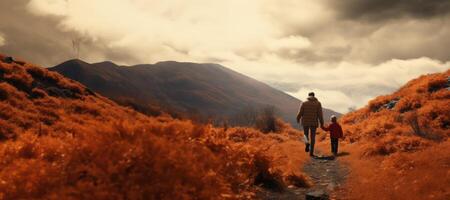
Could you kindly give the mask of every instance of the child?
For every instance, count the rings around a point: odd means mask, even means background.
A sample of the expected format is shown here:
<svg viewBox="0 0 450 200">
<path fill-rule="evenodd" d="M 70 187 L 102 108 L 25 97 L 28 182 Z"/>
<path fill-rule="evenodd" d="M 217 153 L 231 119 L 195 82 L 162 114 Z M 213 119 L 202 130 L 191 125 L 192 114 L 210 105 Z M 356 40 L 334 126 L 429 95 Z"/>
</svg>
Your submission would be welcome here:
<svg viewBox="0 0 450 200">
<path fill-rule="evenodd" d="M 342 128 L 337 122 L 337 120 L 336 116 L 332 115 L 331 118 L 332 123 L 328 126 L 326 127 L 322 127 L 322 129 L 326 131 L 330 131 L 331 146 L 331 150 L 334 156 L 337 156 L 338 148 L 338 140 L 343 137 L 343 133 Z"/>
</svg>

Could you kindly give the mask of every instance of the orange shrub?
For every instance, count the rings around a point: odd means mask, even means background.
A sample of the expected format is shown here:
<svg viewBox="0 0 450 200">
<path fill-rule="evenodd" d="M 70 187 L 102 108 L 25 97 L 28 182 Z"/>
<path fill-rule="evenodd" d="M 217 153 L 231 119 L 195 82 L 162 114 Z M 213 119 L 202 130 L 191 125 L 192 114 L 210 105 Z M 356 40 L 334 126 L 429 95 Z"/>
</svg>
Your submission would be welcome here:
<svg viewBox="0 0 450 200">
<path fill-rule="evenodd" d="M 450 69 L 446 72 L 420 77 L 409 82 L 399 90 L 391 95 L 380 96 L 369 102 L 367 107 L 343 116 L 340 120 L 346 132 L 347 141 L 355 142 L 364 138 L 368 142 L 378 141 L 380 137 L 385 137 L 391 134 L 395 134 L 399 136 L 409 137 L 412 135 L 418 135 L 429 139 L 436 138 L 444 139 L 449 136 L 450 116 L 447 114 L 450 113 L 450 91 L 444 87 L 450 74 Z M 391 110 L 382 106 L 394 99 L 399 99 L 394 108 Z M 429 90 L 429 88 L 440 88 L 437 90 Z"/>
<path fill-rule="evenodd" d="M 352 143 L 350 156 L 346 159 L 351 166 L 352 172 L 345 187 L 347 192 L 343 195 L 350 199 L 448 199 L 450 195 L 448 185 L 450 181 L 448 172 L 450 160 L 450 144 L 448 139 L 450 135 L 450 90 L 446 89 L 447 80 L 450 75 L 450 69 L 446 72 L 422 76 L 409 82 L 395 93 L 379 97 L 373 100 L 364 108 L 346 115 L 340 120 L 344 130 L 347 142 Z M 399 99 L 393 109 L 388 109 L 384 105 L 394 99 Z"/>
<path fill-rule="evenodd" d="M 1 81 L 14 80 L 28 86 L 27 92 L 21 89 L 19 84 L 0 82 L 0 137 L 3 141 L 0 146 L 0 199 L 193 199 L 247 199 L 254 198 L 255 184 L 264 184 L 275 179 L 281 188 L 289 184 L 305 187 L 307 182 L 299 167 L 306 158 L 296 155 L 290 159 L 284 156 L 293 152 L 301 152 L 303 147 L 298 140 L 300 133 L 281 122 L 277 121 L 283 130 L 278 134 L 264 134 L 252 128 L 216 128 L 211 125 L 199 125 L 190 121 L 173 119 L 169 116 L 149 117 L 118 105 L 107 99 L 90 92 L 82 85 L 67 79 L 58 74 L 39 68 L 27 63 L 23 66 L 16 64 L 5 64 L 0 62 Z"/>
</svg>

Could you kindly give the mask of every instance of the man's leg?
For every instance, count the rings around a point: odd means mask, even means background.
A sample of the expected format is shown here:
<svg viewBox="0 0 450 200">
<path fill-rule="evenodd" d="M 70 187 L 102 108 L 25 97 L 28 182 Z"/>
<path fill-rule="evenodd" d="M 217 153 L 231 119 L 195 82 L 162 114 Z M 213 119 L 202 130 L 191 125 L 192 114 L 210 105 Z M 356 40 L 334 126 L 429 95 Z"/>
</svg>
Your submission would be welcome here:
<svg viewBox="0 0 450 200">
<path fill-rule="evenodd" d="M 337 137 L 335 140 L 335 152 L 337 156 L 338 152 L 339 140 Z"/>
<path fill-rule="evenodd" d="M 310 128 L 307 126 L 305 126 L 303 127 L 304 131 L 304 135 L 306 140 L 305 143 L 305 152 L 309 152 L 310 141 L 309 134 Z"/>
<path fill-rule="evenodd" d="M 314 154 L 314 149 L 315 139 L 316 131 L 316 127 L 310 127 L 310 140 L 309 138 L 310 142 L 310 156 L 313 156 Z"/>
</svg>

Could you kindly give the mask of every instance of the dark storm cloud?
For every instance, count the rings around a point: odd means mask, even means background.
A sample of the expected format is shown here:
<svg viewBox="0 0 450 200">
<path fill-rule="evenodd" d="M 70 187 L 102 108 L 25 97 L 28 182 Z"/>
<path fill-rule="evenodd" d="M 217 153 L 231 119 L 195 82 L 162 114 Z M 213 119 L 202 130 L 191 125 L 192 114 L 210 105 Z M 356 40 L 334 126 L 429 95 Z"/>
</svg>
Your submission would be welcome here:
<svg viewBox="0 0 450 200">
<path fill-rule="evenodd" d="M 60 18 L 53 16 L 36 16 L 27 11 L 26 6 L 29 0 L 0 0 L 0 33 L 5 40 L 5 45 L 0 46 L 0 53 L 21 58 L 26 60 L 46 67 L 50 67 L 70 59 L 76 58 L 76 54 L 72 45 L 72 40 L 77 38 L 80 42 L 80 54 L 81 58 L 96 61 L 100 61 L 103 59 L 111 59 L 120 62 L 135 61 L 132 56 L 128 55 L 119 49 L 109 49 L 106 44 L 100 40 L 95 41 L 78 33 L 71 31 L 64 31 L 59 27 Z"/>
<path fill-rule="evenodd" d="M 53 61 L 63 58 L 69 58 L 71 54 L 70 38 L 65 38 L 64 34 L 56 29 L 57 19 L 53 18 L 47 18 L 38 20 L 36 17 L 32 16 L 25 10 L 26 0 L 2 0 L 0 3 L 0 31 L 3 35 L 5 39 L 5 45 L 0 47 L 0 53 L 25 58 L 36 63 L 46 65 Z"/>
<path fill-rule="evenodd" d="M 32 62 L 46 66 L 51 66 L 76 57 L 72 47 L 72 39 L 80 39 L 80 58 L 89 62 L 97 62 L 106 60 L 129 65 L 170 60 L 201 62 L 216 62 L 263 81 L 300 98 L 312 90 L 330 98 L 324 99 L 324 103 L 344 113 L 348 107 L 364 105 L 370 98 L 397 88 L 408 80 L 421 74 L 442 71 L 450 67 L 448 48 L 450 44 L 450 16 L 447 1 L 387 0 L 281 0 L 250 1 L 235 0 L 221 1 L 199 0 L 197 5 L 190 1 L 168 0 L 164 1 L 152 0 L 141 1 L 129 0 L 112 1 L 107 0 L 0 0 L 0 53 L 20 57 Z"/>
<path fill-rule="evenodd" d="M 294 15 L 289 15 L 290 18 L 284 19 L 282 12 L 274 13 L 273 18 L 279 24 L 284 35 L 301 35 L 307 37 L 312 43 L 312 47 L 295 53 L 288 52 L 279 52 L 282 57 L 299 62 L 338 62 L 342 61 L 367 63 L 376 65 L 392 59 L 413 59 L 423 57 L 427 57 L 445 62 L 449 60 L 448 47 L 450 43 L 450 0 L 322 0 L 318 0 L 322 5 L 324 9 L 320 10 L 321 13 L 329 13 L 321 18 L 319 13 L 313 23 L 297 23 L 302 21 Z M 290 9 L 284 6 L 282 10 Z"/>
<path fill-rule="evenodd" d="M 381 21 L 406 17 L 425 19 L 446 15 L 450 13 L 450 0 L 330 0 L 329 5 L 338 12 L 340 16 L 346 19 L 361 19 L 371 21 Z"/>
</svg>

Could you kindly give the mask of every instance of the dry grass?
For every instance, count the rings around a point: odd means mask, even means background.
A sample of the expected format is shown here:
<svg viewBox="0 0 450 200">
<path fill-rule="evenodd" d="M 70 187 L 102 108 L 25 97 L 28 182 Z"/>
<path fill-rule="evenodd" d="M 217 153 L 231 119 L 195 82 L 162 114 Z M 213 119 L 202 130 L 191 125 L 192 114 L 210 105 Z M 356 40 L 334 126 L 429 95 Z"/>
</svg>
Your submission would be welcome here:
<svg viewBox="0 0 450 200">
<path fill-rule="evenodd" d="M 345 196 L 350 199 L 450 199 L 450 143 L 448 139 L 450 135 L 450 92 L 447 88 L 447 78 L 450 74 L 450 70 L 446 72 L 422 76 L 411 81 L 399 90 L 391 95 L 381 96 L 371 101 L 367 107 L 346 115 L 341 120 L 345 132 L 347 145 L 343 146 L 345 151 L 351 152 L 350 156 L 342 158 L 351 164 L 352 173 L 346 186 L 348 190 Z M 391 110 L 382 106 L 396 99 L 400 101 Z"/>
<path fill-rule="evenodd" d="M 210 125 L 200 125 L 187 121 L 177 120 L 167 116 L 149 117 L 118 105 L 109 100 L 91 92 L 79 83 L 67 79 L 56 73 L 51 72 L 28 63 L 15 63 L 9 64 L 0 62 L 0 158 L 0 199 L 193 199 L 243 199 L 254 198 L 254 184 L 267 184 L 267 181 L 257 182 L 257 177 L 264 175 L 268 179 L 275 180 L 280 188 L 290 184 L 304 186 L 308 183 L 299 168 L 306 158 L 297 155 L 293 158 L 292 153 L 302 151 L 302 145 L 298 140 L 300 133 L 284 124 L 279 134 L 264 134 L 254 129 L 246 128 L 216 128 Z"/>
</svg>

